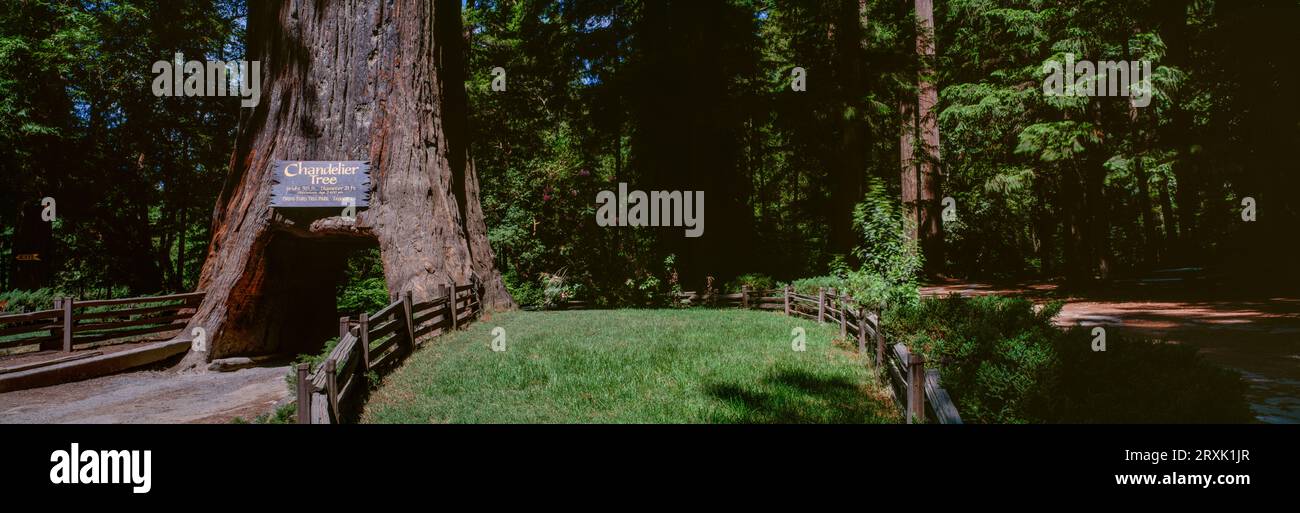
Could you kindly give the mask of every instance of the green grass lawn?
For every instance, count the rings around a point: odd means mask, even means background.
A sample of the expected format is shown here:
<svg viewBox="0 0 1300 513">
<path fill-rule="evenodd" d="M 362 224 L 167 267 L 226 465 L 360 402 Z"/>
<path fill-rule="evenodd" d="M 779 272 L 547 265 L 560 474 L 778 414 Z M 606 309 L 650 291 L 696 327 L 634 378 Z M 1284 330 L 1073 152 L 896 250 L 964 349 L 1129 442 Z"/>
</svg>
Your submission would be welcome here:
<svg viewBox="0 0 1300 513">
<path fill-rule="evenodd" d="M 844 342 L 836 342 L 838 325 L 821 325 L 771 312 L 694 309 L 690 310 L 622 310 L 554 312 L 508 312 L 477 322 L 465 330 L 433 339 L 384 380 L 367 403 L 361 421 L 373 423 L 868 423 L 897 422 L 899 418 L 886 390 L 877 383 L 865 359 Z M 802 325 L 807 333 L 805 352 L 791 350 L 791 329 Z M 492 329 L 498 325 L 506 329 L 506 352 L 491 351 Z"/>
</svg>

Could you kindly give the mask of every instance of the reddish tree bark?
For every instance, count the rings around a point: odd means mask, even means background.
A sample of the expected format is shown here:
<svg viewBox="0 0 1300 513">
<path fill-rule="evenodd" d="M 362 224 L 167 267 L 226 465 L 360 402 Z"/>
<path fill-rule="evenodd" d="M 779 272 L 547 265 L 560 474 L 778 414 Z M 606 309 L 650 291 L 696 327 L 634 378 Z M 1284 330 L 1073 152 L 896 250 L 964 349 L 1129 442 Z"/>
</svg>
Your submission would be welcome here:
<svg viewBox="0 0 1300 513">
<path fill-rule="evenodd" d="M 309 350 L 336 331 L 335 288 L 345 268 L 344 255 L 357 246 L 378 245 L 390 295 L 412 291 L 417 302 L 433 298 L 438 285 L 453 281 L 463 284 L 475 277 L 483 284 L 485 304 L 500 309 L 514 306 L 494 265 L 479 199 L 479 183 L 468 155 L 467 104 L 460 4 L 457 0 L 372 2 L 364 0 L 253 3 L 249 6 L 248 55 L 262 64 L 262 98 L 243 120 L 228 175 L 213 216 L 212 240 L 198 286 L 208 294 L 187 329 L 204 327 L 210 350 L 187 355 L 187 365 L 230 355 Z M 272 162 L 280 159 L 371 161 L 370 208 L 359 212 L 354 223 L 339 217 L 307 219 L 292 210 L 277 211 L 270 208 Z"/>
<path fill-rule="evenodd" d="M 940 213 L 940 139 L 937 115 L 937 88 L 934 81 L 935 37 L 935 26 L 932 0 L 916 0 L 915 5 L 918 24 L 916 42 L 921 64 L 918 80 L 918 108 L 917 112 L 922 156 L 917 163 L 919 179 L 918 194 L 918 229 L 927 269 L 933 273 L 943 267 L 943 240 Z"/>
<path fill-rule="evenodd" d="M 900 181 L 901 189 L 900 193 L 905 223 L 906 234 L 909 239 L 916 240 L 918 236 L 918 217 L 917 213 L 918 185 L 917 167 L 915 161 L 915 146 L 917 125 L 915 103 L 908 99 L 900 100 L 899 109 L 901 117 L 900 134 Z"/>
</svg>

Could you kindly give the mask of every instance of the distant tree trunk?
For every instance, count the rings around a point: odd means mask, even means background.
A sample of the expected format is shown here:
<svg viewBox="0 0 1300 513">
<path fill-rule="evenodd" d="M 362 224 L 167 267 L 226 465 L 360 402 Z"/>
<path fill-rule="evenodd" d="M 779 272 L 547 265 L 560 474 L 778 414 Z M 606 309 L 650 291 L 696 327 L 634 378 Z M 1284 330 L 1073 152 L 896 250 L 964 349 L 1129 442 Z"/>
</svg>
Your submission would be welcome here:
<svg viewBox="0 0 1300 513">
<path fill-rule="evenodd" d="M 180 202 L 178 206 L 179 216 L 179 226 L 177 227 L 176 240 L 175 283 L 172 290 L 179 291 L 185 291 L 185 278 L 184 271 L 186 251 L 186 233 L 188 220 L 187 216 L 188 204 L 183 195 L 185 191 L 182 191 Z"/>
<path fill-rule="evenodd" d="M 1145 169 L 1142 155 L 1139 151 L 1134 158 L 1134 177 L 1138 185 L 1138 203 L 1144 231 L 1144 260 L 1147 265 L 1154 265 L 1158 263 L 1158 247 L 1160 240 L 1157 234 L 1150 196 L 1149 177 Z"/>
<path fill-rule="evenodd" d="M 1179 234 L 1177 246 L 1170 251 L 1170 255 L 1187 255 L 1193 244 L 1199 195 L 1195 178 L 1199 175 L 1196 170 L 1195 156 L 1192 149 L 1195 144 L 1191 112 L 1185 106 L 1188 101 L 1170 101 L 1171 121 L 1167 138 L 1179 154 L 1171 166 L 1177 182 L 1175 194 L 1177 213 L 1171 208 L 1167 215 L 1170 221 L 1176 219 L 1176 228 Z M 1190 62 L 1188 47 L 1187 12 L 1191 0 L 1169 0 L 1160 4 L 1160 34 L 1166 46 L 1166 62 L 1187 72 Z"/>
<path fill-rule="evenodd" d="M 1056 239 L 1055 232 L 1055 217 L 1049 207 L 1052 204 L 1050 190 L 1046 179 L 1039 177 L 1034 180 L 1034 189 L 1038 200 L 1037 205 L 1035 222 L 1037 241 L 1037 253 L 1039 257 L 1039 276 L 1050 277 L 1056 269 L 1055 260 Z"/>
<path fill-rule="evenodd" d="M 197 287 L 207 294 L 188 328 L 206 328 L 210 350 L 189 354 L 186 366 L 228 355 L 310 350 L 335 331 L 335 287 L 346 265 L 343 258 L 351 247 L 378 244 L 389 293 L 413 292 L 417 301 L 432 299 L 438 286 L 452 280 L 463 285 L 476 275 L 485 287 L 484 303 L 501 309 L 514 306 L 494 265 L 479 199 L 479 184 L 468 153 L 467 104 L 460 2 L 455 0 L 370 2 L 359 0 L 249 4 L 248 56 L 261 62 L 263 80 L 261 101 L 242 122 L 228 176 L 213 215 L 212 240 Z M 355 224 L 338 217 L 304 220 L 270 209 L 271 164 L 278 159 L 371 161 L 370 209 L 360 211 Z"/>
<path fill-rule="evenodd" d="M 927 271 L 933 273 L 942 268 L 942 234 L 939 213 L 939 190 L 938 167 L 940 160 L 940 144 L 937 120 L 937 89 L 933 81 L 933 61 L 935 54 L 933 4 L 931 0 L 915 0 L 916 30 L 916 51 L 920 64 L 917 79 L 917 97 L 915 102 L 905 98 L 900 104 L 902 123 L 900 140 L 901 194 L 905 218 L 909 224 L 907 236 L 919 240 L 926 260 Z"/>
<path fill-rule="evenodd" d="M 900 102 L 899 108 L 901 120 L 900 127 L 900 193 L 907 237 L 915 241 L 918 237 L 918 227 L 917 204 L 918 188 L 917 169 L 915 163 L 916 117 L 915 103 L 909 99 L 905 99 Z"/>
<path fill-rule="evenodd" d="M 1082 197 L 1081 177 L 1076 164 L 1070 162 L 1061 167 L 1060 196 L 1057 203 L 1060 207 L 1063 226 L 1062 243 L 1066 282 L 1077 287 L 1089 278 L 1087 246 L 1084 242 L 1085 219 Z"/>
<path fill-rule="evenodd" d="M 1129 107 L 1130 127 L 1130 139 L 1134 145 L 1133 151 L 1134 177 L 1138 187 L 1138 207 L 1144 230 L 1143 253 L 1144 264 L 1151 266 L 1156 264 L 1158 260 L 1158 254 L 1157 249 L 1159 241 L 1156 231 L 1150 195 L 1149 177 L 1144 166 L 1143 154 L 1145 149 L 1144 133 L 1140 123 L 1142 119 L 1140 109 L 1130 103 Z M 1129 45 L 1127 39 L 1124 44 L 1124 55 L 1126 61 L 1131 61 Z"/>
<path fill-rule="evenodd" d="M 940 139 L 938 123 L 937 103 L 938 99 L 934 65 L 935 54 L 935 25 L 932 0 L 916 0 L 915 5 L 918 24 L 916 40 L 921 66 L 918 78 L 918 122 L 922 156 L 918 163 L 919 184 L 918 189 L 918 226 L 927 272 L 933 274 L 943 269 L 943 238 L 940 214 Z"/>
<path fill-rule="evenodd" d="M 1177 231 L 1176 227 L 1177 223 L 1175 216 L 1167 177 L 1162 177 L 1159 182 L 1159 186 L 1158 191 L 1160 199 L 1161 213 L 1161 222 L 1164 232 L 1164 240 L 1161 253 L 1165 255 L 1164 259 L 1168 260 L 1168 255 L 1176 245 Z"/>
<path fill-rule="evenodd" d="M 1086 209 L 1086 230 L 1085 235 L 1092 259 L 1087 279 L 1092 279 L 1094 270 L 1096 275 L 1104 280 L 1109 279 L 1112 259 L 1110 244 L 1109 206 L 1106 201 L 1104 183 L 1106 171 L 1103 160 L 1094 153 L 1087 157 L 1084 162 Z"/>
</svg>

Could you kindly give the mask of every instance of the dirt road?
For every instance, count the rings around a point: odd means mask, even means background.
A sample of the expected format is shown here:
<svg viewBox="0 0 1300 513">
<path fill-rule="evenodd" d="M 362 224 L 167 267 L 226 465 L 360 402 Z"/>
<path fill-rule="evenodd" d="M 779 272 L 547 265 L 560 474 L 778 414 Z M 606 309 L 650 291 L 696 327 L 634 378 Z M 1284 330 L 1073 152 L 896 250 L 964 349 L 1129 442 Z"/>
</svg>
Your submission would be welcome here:
<svg viewBox="0 0 1300 513">
<path fill-rule="evenodd" d="M 276 404 L 290 396 L 286 380 L 288 366 L 251 368 L 230 372 L 214 372 L 183 374 L 167 371 L 144 371 L 121 374 L 47 387 L 0 394 L 0 423 L 225 423 L 239 417 L 250 420 L 261 414 L 273 411 Z"/>
</svg>

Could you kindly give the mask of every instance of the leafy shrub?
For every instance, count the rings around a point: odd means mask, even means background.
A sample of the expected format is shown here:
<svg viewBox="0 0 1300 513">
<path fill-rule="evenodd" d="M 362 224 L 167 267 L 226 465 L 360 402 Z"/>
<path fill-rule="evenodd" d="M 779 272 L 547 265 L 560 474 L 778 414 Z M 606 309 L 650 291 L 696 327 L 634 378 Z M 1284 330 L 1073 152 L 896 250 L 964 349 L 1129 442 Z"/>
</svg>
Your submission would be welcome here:
<svg viewBox="0 0 1300 513">
<path fill-rule="evenodd" d="M 625 305 L 657 307 L 669 306 L 677 304 L 672 300 L 683 290 L 678 280 L 676 269 L 676 258 L 675 254 L 669 254 L 663 260 L 661 274 L 642 269 L 633 271 L 633 276 L 624 280 L 624 289 L 616 294 L 617 303 Z"/>
<path fill-rule="evenodd" d="M 340 312 L 374 312 L 381 309 L 389 304 L 389 296 L 385 281 L 382 277 L 373 277 L 357 280 L 350 280 L 341 291 L 337 299 L 337 307 Z"/>
<path fill-rule="evenodd" d="M 879 179 L 873 179 L 864 200 L 855 207 L 853 223 L 861 238 L 861 243 L 853 252 L 862 264 L 858 270 L 845 273 L 845 289 L 864 306 L 871 308 L 893 308 L 914 305 L 919 301 L 919 288 L 916 278 L 923 262 L 918 242 L 906 235 L 907 221 L 897 203 Z"/>
<path fill-rule="evenodd" d="M 68 295 L 51 288 L 41 288 L 33 290 L 13 290 L 0 292 L 0 312 L 13 313 L 27 312 L 52 309 L 55 298 L 60 298 Z"/>
<path fill-rule="evenodd" d="M 291 402 L 278 407 L 274 412 L 261 414 L 254 419 L 251 423 L 258 424 L 292 424 L 296 423 L 296 402 Z"/>
<path fill-rule="evenodd" d="M 820 288 L 832 288 L 841 289 L 845 286 L 846 280 L 843 276 L 832 275 L 814 277 L 797 279 L 789 283 L 795 293 L 816 296 Z"/>
<path fill-rule="evenodd" d="M 542 306 L 544 302 L 544 297 L 542 285 L 540 283 L 521 277 L 515 270 L 511 269 L 503 274 L 503 281 L 505 286 L 512 297 L 519 305 L 526 306 Z"/>
<path fill-rule="evenodd" d="M 556 308 L 575 298 L 580 290 L 580 285 L 569 281 L 564 269 L 556 273 L 542 273 L 540 278 L 542 293 L 542 300 L 541 307 L 549 309 Z"/>
<path fill-rule="evenodd" d="M 316 370 L 317 366 L 323 363 L 340 341 L 337 336 L 326 341 L 323 348 L 317 353 L 303 353 L 296 356 L 289 368 L 290 369 L 286 378 L 287 383 L 293 391 L 297 391 L 297 368 L 298 364 L 305 363 L 309 364 L 311 371 Z"/>
<path fill-rule="evenodd" d="M 1203 359 L 1193 346 L 1153 342 L 1116 333 L 1108 336 L 1106 352 L 1093 352 L 1090 347 L 1091 335 L 1087 328 L 1075 328 L 1065 339 L 1071 342 L 1056 346 L 1063 365 L 1056 371 L 1055 389 L 1063 392 L 1039 407 L 1041 417 L 1055 422 L 1088 423 L 1121 423 L 1142 422 L 1165 423 L 1241 423 L 1254 421 L 1249 405 L 1243 398 L 1248 386 L 1236 371 L 1219 367 Z"/>
<path fill-rule="evenodd" d="M 374 312 L 388 305 L 390 298 L 383 273 L 383 265 L 378 248 L 366 248 L 347 257 L 347 268 L 344 282 L 339 285 L 336 294 L 336 306 L 339 311 L 349 313 Z"/>
<path fill-rule="evenodd" d="M 1195 349 L 1125 337 L 1117 333 L 1108 338 L 1107 352 L 1092 352 L 1090 335 L 1084 331 L 1063 332 L 1051 323 L 1061 305 L 1049 304 L 1037 312 L 1029 300 L 991 296 L 967 298 L 953 296 L 899 309 L 886 318 L 886 332 L 923 354 L 942 374 L 943 382 L 967 422 L 1000 423 L 1049 422 L 1246 422 L 1251 418 L 1240 377 L 1234 372 L 1214 367 L 1196 355 Z"/>
<path fill-rule="evenodd" d="M 923 355 L 941 370 L 944 385 L 954 397 L 964 418 L 971 422 L 1016 423 L 1029 421 L 1026 404 L 1050 382 L 1049 371 L 1055 364 L 1054 339 L 1060 335 L 1050 322 L 1060 308 L 1057 304 L 1035 313 L 1031 301 L 990 296 L 965 299 L 954 296 L 946 299 L 925 301 L 916 306 L 896 309 L 887 318 L 887 332 Z"/>
<path fill-rule="evenodd" d="M 739 293 L 744 286 L 748 286 L 750 290 L 759 291 L 772 290 L 777 288 L 776 283 L 771 277 L 760 273 L 747 273 L 739 276 L 730 281 L 724 288 L 726 293 Z"/>
</svg>

